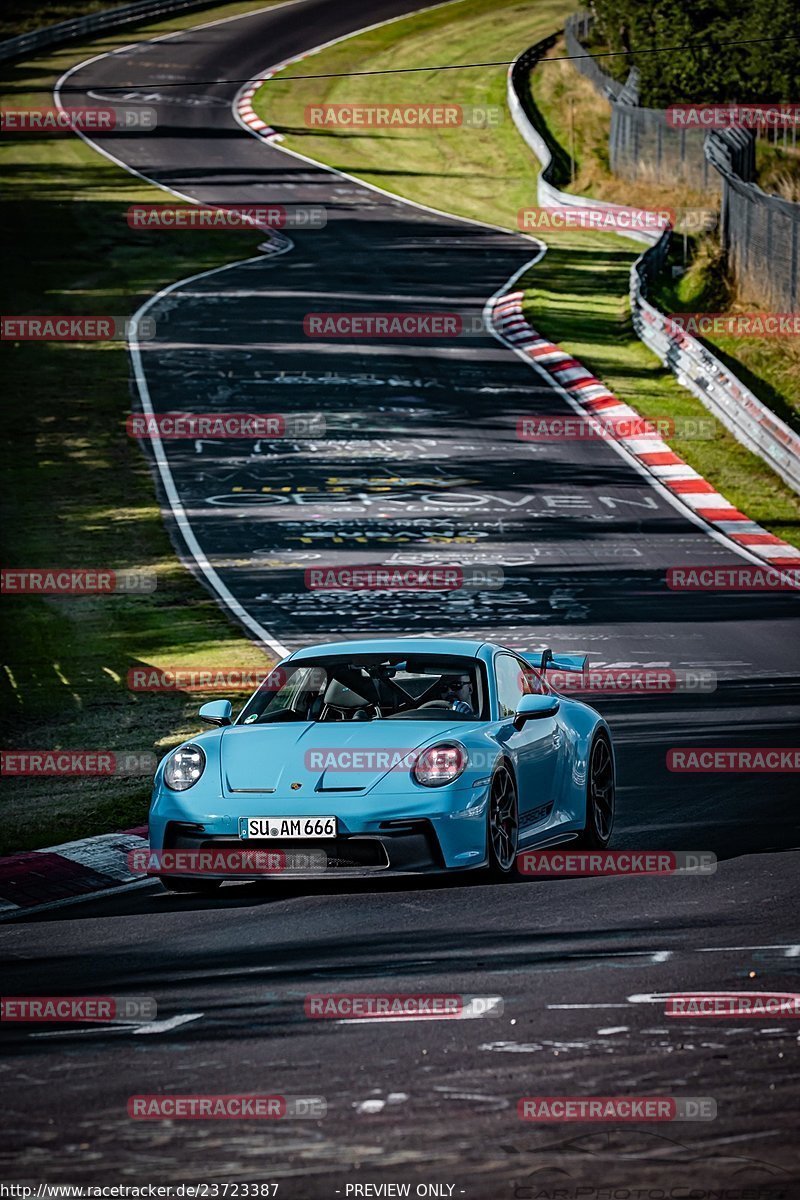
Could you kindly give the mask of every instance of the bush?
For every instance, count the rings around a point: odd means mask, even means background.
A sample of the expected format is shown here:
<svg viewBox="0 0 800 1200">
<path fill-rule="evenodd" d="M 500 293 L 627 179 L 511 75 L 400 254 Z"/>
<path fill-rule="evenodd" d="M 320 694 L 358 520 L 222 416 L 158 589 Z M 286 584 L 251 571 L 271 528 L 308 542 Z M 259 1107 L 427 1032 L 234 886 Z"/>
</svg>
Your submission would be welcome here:
<svg viewBox="0 0 800 1200">
<path fill-rule="evenodd" d="M 590 9 L 594 17 L 593 45 L 630 53 L 630 58 L 610 58 L 600 65 L 617 79 L 624 80 L 632 64 L 641 72 L 641 105 L 660 109 L 676 103 L 763 102 L 794 101 L 800 93 L 800 41 L 784 40 L 797 35 L 797 10 L 795 0 L 733 0 L 696 0 L 684 7 L 666 0 L 591 0 Z M 704 44 L 657 54 L 644 53 L 658 47 L 683 46 L 692 41 Z M 722 43 L 767 38 L 777 40 L 733 47 Z"/>
</svg>

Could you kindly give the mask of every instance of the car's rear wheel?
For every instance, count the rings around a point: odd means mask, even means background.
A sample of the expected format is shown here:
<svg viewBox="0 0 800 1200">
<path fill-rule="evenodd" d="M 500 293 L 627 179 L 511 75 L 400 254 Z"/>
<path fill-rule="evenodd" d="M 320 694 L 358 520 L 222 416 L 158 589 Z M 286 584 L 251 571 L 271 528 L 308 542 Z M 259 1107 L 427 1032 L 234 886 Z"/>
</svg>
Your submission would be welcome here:
<svg viewBox="0 0 800 1200">
<path fill-rule="evenodd" d="M 214 880 L 196 879 L 168 876 L 160 876 L 159 878 L 164 888 L 173 893 L 194 893 L 202 895 L 213 895 L 220 887 L 222 881 Z"/>
<path fill-rule="evenodd" d="M 488 867 L 491 877 L 497 879 L 508 879 L 515 876 L 519 828 L 518 802 L 516 785 L 510 770 L 504 763 L 495 770 L 490 786 L 488 817 Z"/>
<path fill-rule="evenodd" d="M 590 752 L 587 779 L 587 801 L 586 822 L 583 832 L 573 846 L 582 849 L 602 849 L 608 845 L 613 830 L 615 811 L 615 780 L 613 756 L 608 735 L 600 731 L 595 737 Z"/>
</svg>

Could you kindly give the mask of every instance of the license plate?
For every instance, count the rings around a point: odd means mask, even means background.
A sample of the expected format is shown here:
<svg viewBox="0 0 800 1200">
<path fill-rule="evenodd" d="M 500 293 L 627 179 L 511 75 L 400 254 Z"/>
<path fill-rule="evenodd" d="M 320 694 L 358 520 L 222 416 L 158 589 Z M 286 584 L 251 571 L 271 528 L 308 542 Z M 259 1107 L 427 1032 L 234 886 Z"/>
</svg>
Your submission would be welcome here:
<svg viewBox="0 0 800 1200">
<path fill-rule="evenodd" d="M 331 839 L 337 837 L 337 818 L 332 816 L 287 817 L 281 816 L 265 816 L 261 817 L 244 817 L 239 819 L 239 836 L 243 839 L 298 839 L 313 840 L 322 838 Z"/>
</svg>

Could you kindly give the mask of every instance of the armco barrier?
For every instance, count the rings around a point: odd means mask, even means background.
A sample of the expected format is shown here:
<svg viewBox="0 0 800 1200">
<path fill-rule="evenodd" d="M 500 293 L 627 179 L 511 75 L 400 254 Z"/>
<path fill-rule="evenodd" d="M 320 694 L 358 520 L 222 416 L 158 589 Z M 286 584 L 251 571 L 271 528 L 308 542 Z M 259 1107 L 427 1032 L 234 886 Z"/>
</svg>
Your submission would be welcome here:
<svg viewBox="0 0 800 1200">
<path fill-rule="evenodd" d="M 542 165 L 537 184 L 537 203 L 544 207 L 584 207 L 596 209 L 612 209 L 619 206 L 590 198 L 560 191 L 552 184 L 553 162 L 551 152 L 545 139 L 534 124 L 535 115 L 530 104 L 527 80 L 529 71 L 555 43 L 557 36 L 552 36 L 537 43 L 521 54 L 509 68 L 507 83 L 507 101 L 516 127 Z M 657 231 L 625 231 L 625 236 L 652 246 L 661 236 Z"/>
<path fill-rule="evenodd" d="M 34 30 L 28 33 L 0 42 L 0 62 L 27 56 L 40 50 L 68 42 L 89 35 L 141 21 L 147 18 L 170 14 L 181 11 L 213 6 L 216 0 L 139 0 L 139 2 L 122 7 L 107 9 Z"/>
<path fill-rule="evenodd" d="M 757 454 L 794 490 L 800 493 L 800 437 L 775 415 L 748 389 L 699 341 L 687 333 L 667 329 L 668 319 L 646 299 L 651 251 L 641 256 L 631 268 L 631 306 L 633 325 L 638 336 L 671 370 L 680 384 L 692 392 L 742 444 Z"/>
<path fill-rule="evenodd" d="M 669 331 L 667 317 L 646 300 L 648 286 L 662 266 L 669 244 L 670 232 L 669 228 L 661 234 L 644 231 L 618 231 L 622 235 L 650 245 L 631 267 L 630 298 L 633 326 L 637 335 L 675 375 L 679 383 L 699 398 L 704 405 L 741 443 L 761 457 L 792 489 L 800 493 L 800 438 L 747 388 L 700 342 L 686 333 Z M 529 71 L 554 43 L 555 37 L 551 37 L 537 43 L 521 54 L 509 68 L 507 91 L 508 103 L 516 128 L 543 166 L 538 178 L 538 202 L 541 206 L 611 208 L 601 201 L 560 191 L 549 181 L 553 166 L 551 153 L 545 139 L 535 125 L 536 115 L 530 103 L 527 83 Z"/>
</svg>

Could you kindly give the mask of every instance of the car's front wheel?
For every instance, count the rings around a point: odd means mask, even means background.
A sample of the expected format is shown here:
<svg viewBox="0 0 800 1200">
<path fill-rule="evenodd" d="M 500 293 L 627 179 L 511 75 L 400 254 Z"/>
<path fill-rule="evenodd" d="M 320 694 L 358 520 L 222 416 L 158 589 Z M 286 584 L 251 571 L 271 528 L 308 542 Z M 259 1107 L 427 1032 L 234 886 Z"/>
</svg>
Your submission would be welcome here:
<svg viewBox="0 0 800 1200">
<path fill-rule="evenodd" d="M 577 841 L 572 843 L 573 847 L 588 850 L 605 848 L 609 843 L 613 829 L 615 812 L 615 777 L 613 756 L 608 735 L 601 731 L 595 737 L 590 751 L 587 780 L 587 803 L 585 828 Z"/>
<path fill-rule="evenodd" d="M 218 890 L 222 882 L 218 880 L 196 879 L 168 876 L 159 876 L 160 881 L 166 890 L 175 893 L 194 893 L 202 895 L 212 895 Z"/>
<path fill-rule="evenodd" d="M 495 771 L 490 786 L 488 821 L 488 866 L 491 877 L 495 879 L 508 879 L 516 876 L 516 861 L 518 845 L 519 823 L 517 790 L 514 779 L 508 767 L 502 763 Z"/>
</svg>

